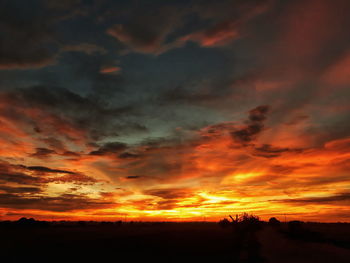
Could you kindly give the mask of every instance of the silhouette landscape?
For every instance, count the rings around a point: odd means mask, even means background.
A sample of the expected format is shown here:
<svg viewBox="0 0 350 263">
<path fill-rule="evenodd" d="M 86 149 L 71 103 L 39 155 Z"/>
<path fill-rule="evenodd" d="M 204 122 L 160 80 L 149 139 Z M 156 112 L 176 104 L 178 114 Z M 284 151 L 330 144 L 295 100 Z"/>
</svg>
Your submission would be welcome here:
<svg viewBox="0 0 350 263">
<path fill-rule="evenodd" d="M 350 0 L 0 0 L 0 263 L 55 262 L 173 262 L 350 263 Z"/>
<path fill-rule="evenodd" d="M 7 262 L 20 262 L 24 261 L 37 262 L 104 262 L 112 259 L 116 261 L 127 258 L 129 262 L 217 262 L 221 261 L 232 262 L 313 262 L 317 263 L 330 262 L 348 262 L 350 257 L 350 223 L 317 223 L 297 221 L 281 222 L 273 216 L 268 222 L 260 221 L 256 215 L 242 214 L 229 219 L 225 218 L 217 222 L 149 222 L 131 221 L 127 222 L 119 221 L 38 221 L 32 218 L 22 218 L 16 221 L 0 221 L 2 257 Z"/>
</svg>

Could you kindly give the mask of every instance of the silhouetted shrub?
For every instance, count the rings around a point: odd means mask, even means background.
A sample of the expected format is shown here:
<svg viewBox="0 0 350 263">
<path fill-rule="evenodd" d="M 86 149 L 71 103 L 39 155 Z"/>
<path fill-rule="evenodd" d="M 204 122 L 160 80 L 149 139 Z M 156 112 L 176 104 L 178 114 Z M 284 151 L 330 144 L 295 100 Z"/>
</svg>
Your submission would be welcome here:
<svg viewBox="0 0 350 263">
<path fill-rule="evenodd" d="M 18 220 L 19 221 L 14 222 L 14 226 L 25 227 L 42 227 L 49 226 L 49 223 L 46 221 L 38 221 L 33 218 L 29 218 L 23 217 Z"/>
<path fill-rule="evenodd" d="M 34 218 L 30 218 L 28 219 L 24 217 L 20 218 L 18 221 L 18 223 L 23 224 L 29 224 L 27 225 L 31 224 L 34 224 L 36 222 Z"/>
<path fill-rule="evenodd" d="M 238 217 L 238 221 L 240 228 L 241 228 L 245 231 L 256 231 L 260 229 L 262 225 L 262 222 L 261 222 L 259 217 L 251 214 L 245 213 L 242 214 L 242 215 Z"/>
<path fill-rule="evenodd" d="M 240 222 L 249 222 L 253 223 L 260 222 L 260 218 L 257 216 L 251 214 L 245 213 L 243 213 L 239 218 Z"/>
<path fill-rule="evenodd" d="M 225 219 L 219 221 L 219 225 L 222 227 L 226 227 L 230 226 L 234 227 L 237 231 L 247 231 L 247 232 L 251 231 L 253 232 L 260 229 L 262 225 L 262 223 L 259 218 L 260 217 L 250 214 L 246 213 L 242 213 L 244 214 L 238 215 L 234 218 L 230 215 L 229 217 L 231 218 L 232 222 L 225 218 Z"/>
<path fill-rule="evenodd" d="M 34 220 L 36 219 L 32 218 L 27 219 L 26 217 L 24 217 L 20 218 L 17 222 L 18 224 L 23 225 L 34 225 L 36 221 Z"/>
<path fill-rule="evenodd" d="M 271 217 L 269 220 L 268 224 L 271 226 L 276 227 L 280 226 L 280 224 L 281 224 L 279 220 L 274 217 Z"/>
<path fill-rule="evenodd" d="M 225 218 L 223 219 L 218 222 L 219 226 L 223 228 L 227 228 L 227 227 L 231 226 L 232 223 L 227 219 Z"/>
</svg>

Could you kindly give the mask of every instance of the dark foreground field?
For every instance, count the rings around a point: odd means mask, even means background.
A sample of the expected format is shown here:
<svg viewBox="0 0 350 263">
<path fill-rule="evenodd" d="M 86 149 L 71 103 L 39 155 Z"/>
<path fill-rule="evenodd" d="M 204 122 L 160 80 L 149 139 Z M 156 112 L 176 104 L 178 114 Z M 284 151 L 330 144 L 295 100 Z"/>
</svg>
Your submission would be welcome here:
<svg viewBox="0 0 350 263">
<path fill-rule="evenodd" d="M 245 229 L 238 229 L 231 225 L 220 226 L 216 223 L 104 223 L 101 224 L 81 222 L 69 223 L 17 224 L 3 221 L 0 225 L 0 236 L 1 262 L 124 262 L 269 262 L 284 263 L 293 262 L 297 263 L 350 262 L 350 224 L 322 224 L 308 223 L 300 225 L 294 225 L 282 224 L 278 226 L 274 226 L 263 223 L 257 228 L 252 231 Z"/>
</svg>

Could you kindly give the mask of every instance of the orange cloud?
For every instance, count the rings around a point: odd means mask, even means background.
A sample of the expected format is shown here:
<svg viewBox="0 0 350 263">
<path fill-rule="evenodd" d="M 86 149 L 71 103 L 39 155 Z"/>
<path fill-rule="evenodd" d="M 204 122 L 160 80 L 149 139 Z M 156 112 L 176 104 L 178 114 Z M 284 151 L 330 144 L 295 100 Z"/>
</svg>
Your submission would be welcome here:
<svg viewBox="0 0 350 263">
<path fill-rule="evenodd" d="M 247 22 L 266 12 L 272 7 L 273 1 L 265 1 L 263 3 L 251 6 L 249 5 L 241 7 L 241 13 L 239 17 L 235 19 L 229 19 L 222 21 L 207 29 L 201 31 L 195 32 L 180 38 L 178 42 L 182 42 L 191 41 L 198 42 L 201 46 L 206 47 L 211 47 L 222 46 L 227 44 L 241 37 Z"/>
<path fill-rule="evenodd" d="M 44 217 L 50 215 L 56 217 L 94 219 L 98 218 L 118 219 L 122 215 L 129 218 L 147 220 L 173 220 L 186 219 L 193 220 L 204 216 L 213 221 L 229 213 L 250 212 L 266 217 L 279 214 L 282 209 L 288 215 L 298 214 L 298 219 L 307 218 L 309 213 L 327 207 L 346 209 L 338 197 L 345 193 L 350 179 L 347 173 L 350 168 L 350 149 L 349 138 L 342 138 L 331 140 L 320 146 L 294 147 L 291 141 L 288 146 L 279 144 L 280 140 L 273 140 L 268 143 L 264 137 L 278 127 L 268 127 L 268 121 L 272 112 L 267 106 L 259 106 L 247 112 L 248 117 L 240 123 L 234 122 L 220 123 L 203 128 L 181 144 L 161 141 L 157 143 L 136 145 L 130 148 L 126 144 L 116 143 L 108 143 L 77 156 L 72 160 L 54 158 L 55 168 L 47 168 L 39 159 L 40 165 L 3 165 L 3 173 L 15 175 L 11 177 L 1 177 L 7 180 L 7 186 L 1 190 L 11 195 L 11 202 L 6 198 L 2 206 L 9 213 L 20 213 L 24 209 Z M 284 133 L 293 136 L 294 129 L 289 128 L 306 123 L 295 122 L 291 125 L 284 125 Z M 18 188 L 13 180 L 20 184 L 24 183 L 33 189 Z M 24 195 L 23 191 L 30 191 L 39 186 L 40 192 L 29 192 Z M 63 195 L 67 189 L 75 195 L 71 197 Z M 74 165 L 76 172 L 65 168 Z M 260 129 L 251 131 L 253 125 Z M 302 201 L 306 206 L 298 206 Z M 324 216 L 319 220 L 327 220 Z M 337 219 L 342 220 L 341 215 Z"/>
<path fill-rule="evenodd" d="M 105 74 L 116 73 L 121 71 L 121 68 L 119 67 L 104 67 L 100 69 L 100 73 Z"/>
<path fill-rule="evenodd" d="M 230 21 L 222 22 L 207 30 L 191 34 L 181 38 L 180 41 L 186 42 L 187 41 L 193 41 L 197 42 L 204 47 L 221 46 L 226 44 L 233 40 L 237 39 L 240 35 L 237 28 L 237 23 Z"/>
</svg>

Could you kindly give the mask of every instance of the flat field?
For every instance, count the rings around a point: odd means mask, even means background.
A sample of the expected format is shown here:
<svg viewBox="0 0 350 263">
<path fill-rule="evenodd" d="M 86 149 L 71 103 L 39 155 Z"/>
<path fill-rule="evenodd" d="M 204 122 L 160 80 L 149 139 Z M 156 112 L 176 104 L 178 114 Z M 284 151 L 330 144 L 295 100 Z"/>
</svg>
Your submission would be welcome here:
<svg viewBox="0 0 350 263">
<path fill-rule="evenodd" d="M 286 223 L 276 227 L 262 223 L 258 230 L 251 231 L 239 230 L 232 226 L 221 227 L 216 223 L 201 222 L 191 223 L 143 223 L 139 222 L 113 223 L 80 222 L 48 223 L 41 225 L 20 225 L 3 222 L 0 227 L 0 245 L 2 262 L 129 262 L 264 262 L 279 263 L 284 262 L 297 263 L 301 262 L 316 263 L 328 262 L 335 263 L 342 262 L 346 263 L 350 262 L 350 224 L 336 224 L 308 223 L 303 224 L 301 229 L 290 229 Z"/>
</svg>

